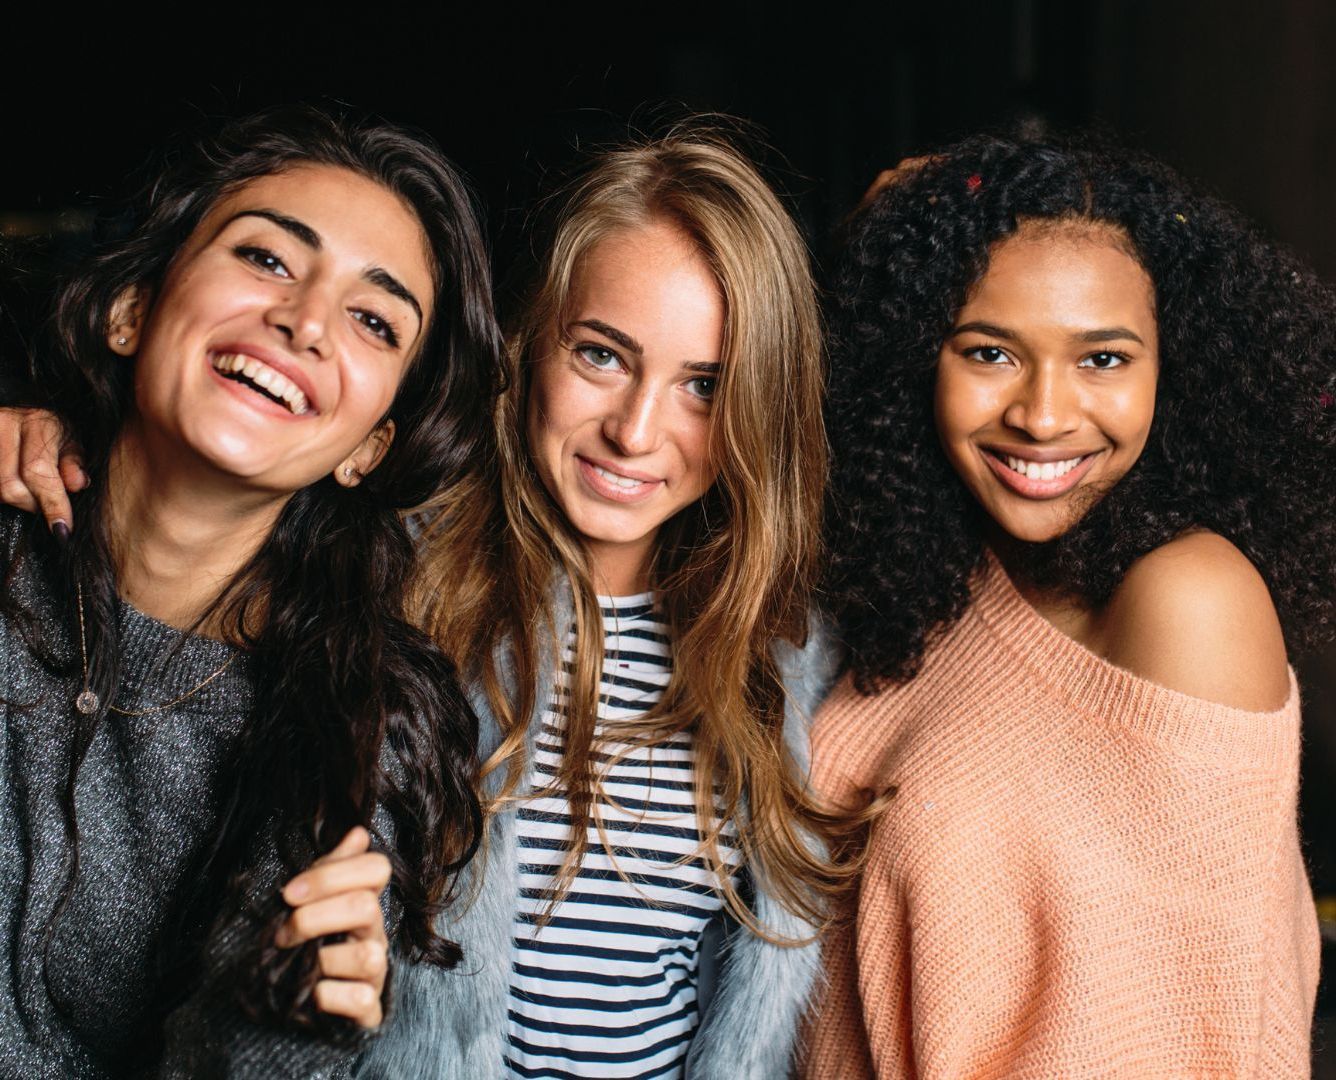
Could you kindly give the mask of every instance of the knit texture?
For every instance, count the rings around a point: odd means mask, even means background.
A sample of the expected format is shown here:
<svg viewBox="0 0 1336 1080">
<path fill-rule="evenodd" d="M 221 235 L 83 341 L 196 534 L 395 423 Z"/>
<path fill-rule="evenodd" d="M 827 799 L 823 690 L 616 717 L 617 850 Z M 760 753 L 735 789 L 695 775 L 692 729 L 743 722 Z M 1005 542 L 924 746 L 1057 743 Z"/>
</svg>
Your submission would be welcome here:
<svg viewBox="0 0 1336 1080">
<path fill-rule="evenodd" d="M 64 911 L 56 909 L 74 854 L 61 806 L 72 749 L 73 702 L 80 689 L 78 629 L 56 604 L 36 557 L 27 553 L 9 584 L 9 595 L 34 617 L 43 642 L 70 662 L 71 677 L 52 673 L 37 661 L 10 620 L 0 618 L 0 922 L 6 948 L 0 966 L 0 1078 L 99 1078 L 129 1076 L 299 1078 L 345 1071 L 366 1037 L 350 1029 L 337 1046 L 304 1033 L 265 1030 L 248 1021 L 220 976 L 242 935 L 259 931 L 241 915 L 225 922 L 207 944 L 196 991 L 163 1019 L 156 961 L 174 897 L 216 828 L 221 794 L 216 783 L 231 757 L 253 702 L 245 660 L 223 643 L 182 634 L 122 603 L 119 613 L 123 673 L 116 704 L 127 710 L 146 709 L 181 698 L 180 704 L 139 716 L 110 715 L 103 721 L 80 767 L 75 790 L 79 834 L 77 877 Z M 28 518 L 7 509 L 0 511 L 0 556 L 6 566 Z M 272 891 L 254 901 L 272 907 L 283 876 L 275 853 L 266 852 L 258 864 L 271 871 Z M 226 664 L 226 669 L 196 693 L 190 690 Z"/>
<path fill-rule="evenodd" d="M 849 805 L 893 787 L 897 791 L 869 834 L 869 862 L 850 918 L 825 946 L 829 981 L 809 1035 L 806 1075 L 814 1080 L 852 1080 L 864 1076 L 938 1078 L 1306 1077 L 1320 949 L 1315 911 L 1299 846 L 1296 805 L 1300 722 L 1297 686 L 1277 713 L 1245 712 L 1164 689 L 1107 663 L 1058 631 L 1024 601 L 991 556 L 966 615 L 930 648 L 918 678 L 869 699 L 840 683 L 817 718 L 813 739 L 814 783 L 827 797 Z"/>
</svg>

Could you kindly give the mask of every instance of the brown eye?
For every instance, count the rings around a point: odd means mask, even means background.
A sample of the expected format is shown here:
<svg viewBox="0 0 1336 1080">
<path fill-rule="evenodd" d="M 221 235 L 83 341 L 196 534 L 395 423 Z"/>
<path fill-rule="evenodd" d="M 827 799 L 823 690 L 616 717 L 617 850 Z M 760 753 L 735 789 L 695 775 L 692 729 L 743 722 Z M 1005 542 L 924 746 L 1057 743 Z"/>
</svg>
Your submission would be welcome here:
<svg viewBox="0 0 1336 1080">
<path fill-rule="evenodd" d="M 1109 370 L 1122 366 L 1127 362 L 1127 358 L 1121 354 L 1107 351 L 1092 354 L 1082 359 L 1078 366 L 1083 368 L 1099 370 Z"/>
<path fill-rule="evenodd" d="M 260 269 L 279 277 L 288 278 L 292 276 L 280 258 L 275 254 L 267 249 L 254 246 L 244 246 L 234 249 L 236 255 Z"/>
<path fill-rule="evenodd" d="M 1009 358 L 1001 348 L 994 346 L 981 346 L 966 351 L 964 355 L 987 365 L 994 365 L 1007 362 Z"/>
</svg>

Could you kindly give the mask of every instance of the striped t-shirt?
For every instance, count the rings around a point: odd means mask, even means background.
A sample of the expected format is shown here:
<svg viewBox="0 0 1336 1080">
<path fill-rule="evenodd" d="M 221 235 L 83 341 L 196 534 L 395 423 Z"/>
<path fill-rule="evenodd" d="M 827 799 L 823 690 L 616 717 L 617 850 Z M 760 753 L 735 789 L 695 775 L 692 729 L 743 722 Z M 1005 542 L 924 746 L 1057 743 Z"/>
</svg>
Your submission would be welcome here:
<svg viewBox="0 0 1336 1080">
<path fill-rule="evenodd" d="M 701 934 L 722 905 L 718 882 L 700 853 L 694 797 L 694 757 L 689 734 L 628 751 L 617 739 L 618 724 L 641 715 L 658 701 L 671 676 L 670 642 L 648 594 L 617 598 L 601 597 L 605 642 L 594 763 L 603 775 L 583 860 L 564 900 L 552 911 L 547 900 L 567 848 L 570 820 L 567 799 L 555 793 L 542 794 L 558 771 L 563 745 L 568 679 L 574 658 L 574 636 L 568 634 L 554 691 L 530 765 L 529 797 L 517 811 L 521 894 L 514 936 L 515 958 L 511 980 L 506 1068 L 510 1077 L 680 1078 L 697 1020 L 696 981 Z M 719 849 L 730 867 L 737 865 L 737 855 L 726 829 Z"/>
</svg>

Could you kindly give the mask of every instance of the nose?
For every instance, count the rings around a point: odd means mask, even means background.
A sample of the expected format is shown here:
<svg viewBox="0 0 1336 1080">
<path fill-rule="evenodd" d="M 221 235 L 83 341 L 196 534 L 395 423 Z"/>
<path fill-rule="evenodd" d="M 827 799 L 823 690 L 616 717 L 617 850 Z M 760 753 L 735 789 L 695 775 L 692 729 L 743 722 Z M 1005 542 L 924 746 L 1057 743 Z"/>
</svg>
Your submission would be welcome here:
<svg viewBox="0 0 1336 1080">
<path fill-rule="evenodd" d="M 290 348 L 297 353 L 311 352 L 323 359 L 330 355 L 329 333 L 335 305 L 317 282 L 304 282 L 286 292 L 271 306 L 266 315 L 266 323 L 275 329 L 287 339 Z"/>
<path fill-rule="evenodd" d="M 1004 412 L 1004 421 L 1009 427 L 1024 432 L 1036 441 L 1050 441 L 1075 431 L 1080 423 L 1079 393 L 1074 383 L 1074 373 L 1067 365 L 1042 363 L 1032 368 L 1026 377 L 1017 384 L 1014 396 Z"/>
<path fill-rule="evenodd" d="M 604 436 L 626 457 L 650 453 L 658 447 L 661 434 L 659 411 L 661 403 L 657 388 L 637 380 L 625 389 L 605 418 L 603 425 Z"/>
</svg>

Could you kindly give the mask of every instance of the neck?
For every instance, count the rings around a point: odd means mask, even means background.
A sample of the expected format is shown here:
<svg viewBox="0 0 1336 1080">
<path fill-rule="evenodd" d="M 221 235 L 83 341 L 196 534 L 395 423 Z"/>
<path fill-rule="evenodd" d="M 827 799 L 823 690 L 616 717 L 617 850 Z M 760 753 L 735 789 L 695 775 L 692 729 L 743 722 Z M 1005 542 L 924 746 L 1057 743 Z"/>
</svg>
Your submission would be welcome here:
<svg viewBox="0 0 1336 1080">
<path fill-rule="evenodd" d="M 627 596 L 645 592 L 649 589 L 651 559 L 649 550 L 638 546 L 590 544 L 587 548 L 592 582 L 597 593 L 606 596 Z"/>
<path fill-rule="evenodd" d="M 183 629 L 194 626 L 234 576 L 260 548 L 290 495 L 244 488 L 235 480 L 180 452 L 179 447 L 155 446 L 152 436 L 131 420 L 114 446 L 108 466 L 106 516 L 120 595 L 137 609 L 169 625 Z M 200 629 L 208 635 L 218 631 L 207 619 Z"/>
<path fill-rule="evenodd" d="M 1047 546 L 1019 540 L 993 524 L 987 531 L 987 542 L 1005 569 L 1010 580 L 1020 594 L 1045 620 L 1075 640 L 1086 643 L 1094 632 L 1095 612 L 1067 590 L 1048 580 L 1042 569 L 1047 555 Z"/>
</svg>

